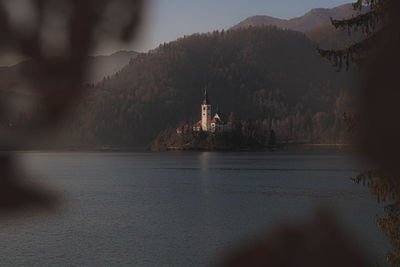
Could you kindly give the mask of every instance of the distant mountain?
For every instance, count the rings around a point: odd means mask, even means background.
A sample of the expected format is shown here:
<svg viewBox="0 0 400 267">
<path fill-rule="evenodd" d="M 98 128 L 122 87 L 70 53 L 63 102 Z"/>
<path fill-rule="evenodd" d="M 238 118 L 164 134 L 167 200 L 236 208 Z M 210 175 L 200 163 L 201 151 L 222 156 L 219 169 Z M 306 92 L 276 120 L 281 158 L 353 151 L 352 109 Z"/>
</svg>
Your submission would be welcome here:
<svg viewBox="0 0 400 267">
<path fill-rule="evenodd" d="M 232 29 L 246 28 L 251 26 L 253 27 L 270 25 L 268 26 L 275 26 L 282 29 L 288 29 L 305 33 L 308 38 L 313 41 L 322 48 L 327 49 L 340 49 L 348 46 L 356 41 L 360 40 L 365 36 L 360 32 L 355 32 L 350 35 L 344 30 L 335 29 L 331 24 L 331 18 L 336 19 L 341 19 L 348 18 L 355 14 L 356 14 L 351 4 L 347 4 L 332 8 L 317 8 L 310 11 L 303 16 L 288 20 L 276 18 L 268 16 L 254 16 L 246 19 L 231 28 Z M 366 12 L 368 10 L 363 8 L 362 13 Z"/>
<path fill-rule="evenodd" d="M 119 51 L 110 55 L 94 56 L 90 56 L 90 62 L 92 70 L 91 74 L 89 75 L 88 82 L 95 83 L 101 81 L 105 76 L 110 76 L 120 70 L 126 65 L 128 64 L 130 60 L 136 57 L 140 53 L 133 51 Z"/>
<path fill-rule="evenodd" d="M 308 31 L 323 26 L 330 24 L 330 18 L 339 19 L 348 18 L 352 16 L 355 12 L 351 4 L 346 4 L 333 8 L 317 8 L 313 9 L 304 15 L 303 16 L 287 20 L 285 19 L 281 19 L 268 16 L 256 16 L 250 17 L 244 20 L 238 24 L 232 27 L 232 29 L 242 28 L 246 28 L 250 26 L 258 26 L 271 25 L 276 26 L 283 29 L 289 29 L 302 32 Z"/>
<path fill-rule="evenodd" d="M 89 76 L 86 81 L 88 83 L 96 83 L 100 81 L 105 77 L 110 76 L 114 74 L 121 69 L 130 62 L 130 60 L 136 57 L 140 53 L 133 51 L 119 51 L 110 55 L 102 56 L 89 56 L 89 66 L 91 69 Z M 0 91 L 21 92 L 26 92 L 24 83 L 21 80 L 19 74 L 23 69 L 29 69 L 32 64 L 32 60 L 25 60 L 15 65 L 7 67 L 0 67 Z"/>
</svg>

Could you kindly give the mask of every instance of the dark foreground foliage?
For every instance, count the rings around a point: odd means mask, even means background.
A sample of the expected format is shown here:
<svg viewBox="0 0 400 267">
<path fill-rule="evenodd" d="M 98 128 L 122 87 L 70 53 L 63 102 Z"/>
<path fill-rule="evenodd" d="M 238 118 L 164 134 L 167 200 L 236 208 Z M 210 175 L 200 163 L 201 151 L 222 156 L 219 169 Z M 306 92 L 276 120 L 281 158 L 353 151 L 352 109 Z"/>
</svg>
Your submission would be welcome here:
<svg viewBox="0 0 400 267">
<path fill-rule="evenodd" d="M 394 52 L 388 43 L 398 43 L 399 38 L 398 21 L 393 19 L 393 15 L 398 16 L 396 12 L 400 6 L 395 6 L 396 1 L 384 0 L 358 0 L 353 4 L 354 10 L 360 11 L 367 7 L 368 12 L 359 14 L 349 19 L 341 20 L 332 20 L 333 26 L 337 29 L 347 29 L 349 34 L 355 31 L 362 31 L 365 38 L 341 50 L 325 50 L 317 48 L 321 56 L 327 58 L 339 71 L 344 63 L 348 67 L 350 62 L 355 62 L 358 66 L 363 67 L 363 62 L 368 69 L 374 70 L 375 80 L 379 80 L 381 77 L 375 73 L 381 74 L 385 70 L 370 63 L 376 63 L 377 59 L 389 52 Z M 360 172 L 360 174 L 351 180 L 355 183 L 367 184 L 372 194 L 378 201 L 387 203 L 383 210 L 385 215 L 377 217 L 376 221 L 378 226 L 388 238 L 393 250 L 388 252 L 386 259 L 390 266 L 400 266 L 400 184 L 398 180 L 398 174 L 389 169 L 380 168 Z M 345 113 L 344 118 L 348 132 L 358 131 L 358 138 L 369 134 L 360 132 L 360 128 L 365 128 L 365 121 L 359 118 L 355 118 Z M 387 152 L 388 148 L 382 145 L 382 141 L 379 141 L 381 153 Z M 373 128 L 379 129 L 378 132 L 384 132 L 384 130 L 372 123 Z M 380 108 L 378 104 L 374 102 L 374 112 Z M 386 95 L 385 105 L 389 105 L 388 100 Z M 376 92 L 372 95 L 377 98 Z M 393 88 L 392 84 L 389 88 Z M 374 87 L 374 91 L 378 88 Z"/>
</svg>

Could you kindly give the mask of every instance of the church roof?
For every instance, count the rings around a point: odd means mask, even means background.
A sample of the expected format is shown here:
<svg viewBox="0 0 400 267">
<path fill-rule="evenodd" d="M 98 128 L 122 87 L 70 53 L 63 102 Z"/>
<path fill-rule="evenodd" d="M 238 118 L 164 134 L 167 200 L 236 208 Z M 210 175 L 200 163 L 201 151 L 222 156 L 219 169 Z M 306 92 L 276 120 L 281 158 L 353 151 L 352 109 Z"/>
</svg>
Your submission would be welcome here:
<svg viewBox="0 0 400 267">
<path fill-rule="evenodd" d="M 211 123 L 222 124 L 227 124 L 228 122 L 228 117 L 221 113 L 216 113 L 211 122 Z"/>
<path fill-rule="evenodd" d="M 224 114 L 220 112 L 217 112 L 214 117 L 214 118 L 218 118 L 219 119 L 225 123 L 228 122 L 228 117 Z"/>
<path fill-rule="evenodd" d="M 221 124 L 222 123 L 219 119 L 214 117 L 211 122 L 212 123 Z"/>
<path fill-rule="evenodd" d="M 204 98 L 203 101 L 203 105 L 209 105 L 210 104 L 207 91 L 207 88 L 205 88 Z"/>
</svg>

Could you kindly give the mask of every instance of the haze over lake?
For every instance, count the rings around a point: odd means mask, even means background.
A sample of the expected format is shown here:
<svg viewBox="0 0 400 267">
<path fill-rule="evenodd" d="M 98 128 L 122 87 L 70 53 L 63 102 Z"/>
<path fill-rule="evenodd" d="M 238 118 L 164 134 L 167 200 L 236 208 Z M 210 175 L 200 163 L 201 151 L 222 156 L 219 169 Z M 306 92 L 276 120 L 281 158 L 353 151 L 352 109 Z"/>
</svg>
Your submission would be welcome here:
<svg viewBox="0 0 400 267">
<path fill-rule="evenodd" d="M 17 154 L 27 170 L 35 179 L 49 185 L 65 199 L 63 206 L 56 214 L 41 217 L 37 216 L 1 222 L 0 241 L 0 266 L 19 265 L 58 266 L 62 265 L 119 266 L 135 265 L 140 266 L 202 266 L 212 263 L 221 253 L 243 241 L 274 229 L 282 222 L 306 223 L 310 221 L 316 208 L 323 204 L 332 206 L 350 235 L 356 238 L 361 246 L 382 262 L 390 245 L 375 223 L 375 214 L 381 212 L 381 208 L 365 187 L 352 184 L 349 178 L 357 174 L 361 166 L 348 156 L 336 155 L 289 155 L 265 153 L 216 153 L 206 152 L 190 153 L 49 153 L 30 152 Z"/>
</svg>

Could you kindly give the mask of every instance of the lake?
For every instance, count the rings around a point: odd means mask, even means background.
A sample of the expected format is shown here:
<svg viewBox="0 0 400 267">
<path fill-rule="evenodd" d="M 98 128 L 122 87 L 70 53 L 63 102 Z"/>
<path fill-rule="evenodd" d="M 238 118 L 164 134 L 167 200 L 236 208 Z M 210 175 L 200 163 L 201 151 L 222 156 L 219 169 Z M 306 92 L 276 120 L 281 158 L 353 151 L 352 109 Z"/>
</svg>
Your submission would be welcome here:
<svg viewBox="0 0 400 267">
<path fill-rule="evenodd" d="M 273 230 L 282 222 L 291 223 L 305 223 L 311 220 L 316 208 L 326 204 L 332 207 L 345 228 L 367 252 L 374 256 L 376 261 L 383 262 L 386 252 L 390 247 L 386 238 L 376 225 L 375 215 L 383 210 L 365 186 L 352 184 L 349 178 L 355 175 L 362 166 L 347 155 L 290 155 L 267 153 L 222 153 L 200 152 L 143 153 L 21 152 L 16 154 L 29 174 L 37 181 L 44 183 L 64 199 L 63 204 L 57 212 L 44 216 L 31 216 L 10 220 L 3 220 L 0 235 L 0 266 L 71 266 L 75 265 L 98 266 L 207 266 L 228 249 L 236 246 L 242 241 Z"/>
</svg>

